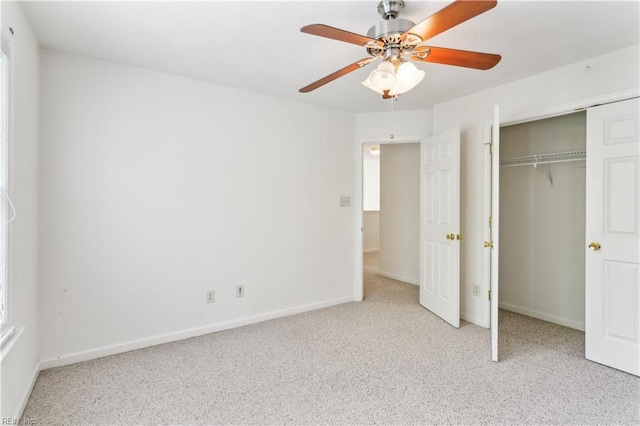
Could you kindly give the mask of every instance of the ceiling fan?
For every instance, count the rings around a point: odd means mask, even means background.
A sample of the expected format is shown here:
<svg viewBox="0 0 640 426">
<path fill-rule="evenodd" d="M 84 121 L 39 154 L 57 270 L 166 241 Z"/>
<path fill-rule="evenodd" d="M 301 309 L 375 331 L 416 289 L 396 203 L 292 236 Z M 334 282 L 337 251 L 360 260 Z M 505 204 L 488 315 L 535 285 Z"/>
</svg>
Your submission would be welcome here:
<svg viewBox="0 0 640 426">
<path fill-rule="evenodd" d="M 481 14 L 496 6 L 497 0 L 457 0 L 417 24 L 409 20 L 397 18 L 405 3 L 401 0 L 381 0 L 376 8 L 384 20 L 373 26 L 365 36 L 321 24 L 308 25 L 301 28 L 301 32 L 354 44 L 364 47 L 370 56 L 355 62 L 300 89 L 301 94 L 310 92 L 338 78 L 367 65 L 380 57 L 383 61 L 362 84 L 382 95 L 383 99 L 389 99 L 409 90 L 419 83 L 424 76 L 424 71 L 419 70 L 404 58 L 405 54 L 417 62 L 429 62 L 483 70 L 492 69 L 501 59 L 501 55 L 420 45 L 429 39 L 457 25 Z"/>
</svg>

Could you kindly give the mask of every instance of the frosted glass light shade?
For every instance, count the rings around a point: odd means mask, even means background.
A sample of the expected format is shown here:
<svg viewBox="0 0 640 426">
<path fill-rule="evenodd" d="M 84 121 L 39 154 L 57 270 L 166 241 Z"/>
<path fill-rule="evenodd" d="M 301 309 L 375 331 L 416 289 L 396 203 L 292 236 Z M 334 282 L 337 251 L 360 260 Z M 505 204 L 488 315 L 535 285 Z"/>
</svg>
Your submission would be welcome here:
<svg viewBox="0 0 640 426">
<path fill-rule="evenodd" d="M 404 62 L 399 66 L 397 74 L 397 86 L 396 90 L 398 94 L 404 93 L 410 90 L 420 83 L 425 76 L 425 72 L 422 70 L 418 70 L 412 63 L 408 62 Z"/>
<path fill-rule="evenodd" d="M 396 86 L 397 80 L 395 74 L 395 66 L 390 62 L 384 61 L 370 74 L 369 79 L 372 85 L 382 90 L 390 90 Z"/>
<path fill-rule="evenodd" d="M 390 62 L 385 61 L 378 66 L 361 84 L 381 95 L 388 89 L 388 96 L 395 96 L 409 91 L 422 81 L 425 75 L 424 70 L 418 70 L 415 65 L 409 62 L 402 62 L 398 68 L 396 73 L 395 66 Z"/>
<path fill-rule="evenodd" d="M 376 87 L 372 84 L 369 77 L 367 77 L 367 78 L 365 81 L 361 82 L 361 84 L 370 89 L 376 92 L 381 95 L 385 94 L 384 93 L 383 90 Z"/>
</svg>

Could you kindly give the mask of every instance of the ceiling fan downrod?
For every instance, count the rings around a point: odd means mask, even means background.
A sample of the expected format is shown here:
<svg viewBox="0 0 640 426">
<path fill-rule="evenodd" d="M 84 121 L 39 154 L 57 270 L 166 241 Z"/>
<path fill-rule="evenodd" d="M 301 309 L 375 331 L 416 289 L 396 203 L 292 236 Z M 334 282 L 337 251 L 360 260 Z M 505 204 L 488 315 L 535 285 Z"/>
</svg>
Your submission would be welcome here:
<svg viewBox="0 0 640 426">
<path fill-rule="evenodd" d="M 384 20 L 395 19 L 397 18 L 400 12 L 404 7 L 404 2 L 401 0 L 381 0 L 377 7 L 378 12 Z"/>
</svg>

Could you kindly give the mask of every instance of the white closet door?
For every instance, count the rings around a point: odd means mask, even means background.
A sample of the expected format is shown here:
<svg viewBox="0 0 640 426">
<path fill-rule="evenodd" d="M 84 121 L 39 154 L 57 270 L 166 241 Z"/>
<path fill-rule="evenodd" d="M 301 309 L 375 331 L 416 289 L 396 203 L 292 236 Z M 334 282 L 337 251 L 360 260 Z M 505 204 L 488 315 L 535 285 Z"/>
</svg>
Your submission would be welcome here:
<svg viewBox="0 0 640 426">
<path fill-rule="evenodd" d="M 640 120 L 638 99 L 590 108 L 587 112 L 587 156 L 586 243 L 586 304 L 585 308 L 586 358 L 640 376 L 640 133 Z"/>
<path fill-rule="evenodd" d="M 491 356 L 493 361 L 498 361 L 498 342 L 499 338 L 498 333 L 498 325 L 499 281 L 499 214 L 500 160 L 499 156 L 500 148 L 500 136 L 499 105 L 494 106 L 494 120 L 492 128 L 491 143 L 492 150 L 491 173 L 491 240 L 489 244 L 485 244 L 485 248 L 490 249 L 490 281 L 491 285 L 490 302 L 491 330 L 491 339 L 492 345 Z"/>
</svg>

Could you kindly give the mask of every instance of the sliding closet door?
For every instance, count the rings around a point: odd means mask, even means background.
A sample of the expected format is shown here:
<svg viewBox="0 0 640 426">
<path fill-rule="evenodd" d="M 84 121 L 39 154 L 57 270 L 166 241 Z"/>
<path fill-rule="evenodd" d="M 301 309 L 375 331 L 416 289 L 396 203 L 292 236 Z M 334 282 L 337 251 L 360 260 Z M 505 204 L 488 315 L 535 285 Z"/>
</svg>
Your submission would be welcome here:
<svg viewBox="0 0 640 426">
<path fill-rule="evenodd" d="M 586 226 L 586 308 L 586 358 L 640 376 L 640 134 L 639 99 L 626 101 L 590 108 L 587 113 L 587 175 Z"/>
</svg>

